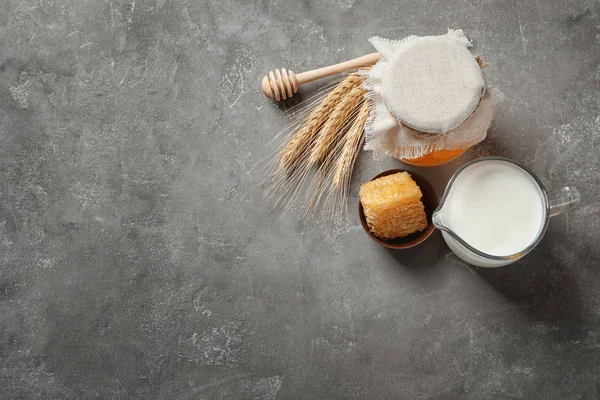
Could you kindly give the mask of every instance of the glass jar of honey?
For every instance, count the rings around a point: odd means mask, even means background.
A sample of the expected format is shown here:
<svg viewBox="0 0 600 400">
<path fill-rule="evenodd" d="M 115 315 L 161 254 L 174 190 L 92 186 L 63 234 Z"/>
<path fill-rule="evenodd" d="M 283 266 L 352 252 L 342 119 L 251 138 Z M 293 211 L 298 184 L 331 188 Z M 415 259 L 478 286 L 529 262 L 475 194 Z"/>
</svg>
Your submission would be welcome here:
<svg viewBox="0 0 600 400">
<path fill-rule="evenodd" d="M 408 164 L 423 167 L 437 166 L 458 158 L 469 148 L 485 139 L 487 131 L 492 121 L 494 105 L 482 69 L 485 64 L 479 56 L 474 56 L 469 50 L 471 43 L 461 30 L 450 30 L 446 35 L 417 37 L 411 36 L 400 41 L 392 41 L 377 37 L 370 40 L 381 56 L 377 64 L 365 73 L 365 88 L 373 110 L 365 127 L 366 137 L 365 150 L 373 150 L 376 158 L 383 156 L 393 156 Z"/>
</svg>

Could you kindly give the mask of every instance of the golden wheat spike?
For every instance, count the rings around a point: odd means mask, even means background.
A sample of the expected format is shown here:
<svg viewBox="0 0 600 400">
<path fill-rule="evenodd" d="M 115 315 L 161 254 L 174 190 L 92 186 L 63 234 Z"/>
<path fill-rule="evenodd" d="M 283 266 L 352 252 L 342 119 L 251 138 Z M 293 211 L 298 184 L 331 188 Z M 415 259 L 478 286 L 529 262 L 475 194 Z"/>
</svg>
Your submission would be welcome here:
<svg viewBox="0 0 600 400">
<path fill-rule="evenodd" d="M 340 188 L 349 177 L 351 175 L 354 163 L 363 137 L 364 127 L 370 111 L 369 105 L 366 101 L 362 106 L 356 118 L 347 134 L 343 149 L 339 157 L 336 161 L 335 172 L 333 178 L 333 188 Z"/>
<path fill-rule="evenodd" d="M 315 140 L 315 144 L 312 151 L 309 162 L 314 165 L 320 163 L 325 160 L 330 153 L 334 145 L 337 138 L 339 138 L 340 130 L 349 120 L 349 118 L 356 108 L 364 99 L 365 90 L 361 86 L 355 86 L 348 94 L 343 97 L 336 108 L 332 111 L 330 116 L 323 126 Z"/>
</svg>

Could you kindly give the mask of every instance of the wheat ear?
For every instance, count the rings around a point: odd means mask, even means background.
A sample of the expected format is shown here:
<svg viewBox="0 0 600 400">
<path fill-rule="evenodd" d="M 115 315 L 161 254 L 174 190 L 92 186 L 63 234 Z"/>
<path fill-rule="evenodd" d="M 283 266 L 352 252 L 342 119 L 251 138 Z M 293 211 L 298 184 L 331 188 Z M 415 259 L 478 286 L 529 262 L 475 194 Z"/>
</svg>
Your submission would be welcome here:
<svg viewBox="0 0 600 400">
<path fill-rule="evenodd" d="M 346 136 L 358 115 L 364 101 L 365 100 L 361 100 L 347 117 L 346 120 L 336 132 L 335 138 L 315 174 L 310 187 L 312 193 L 306 215 L 312 215 L 319 207 L 323 200 L 327 203 L 331 203 L 331 196 L 336 193 L 332 185 L 333 176 L 335 172 L 336 165 L 336 161 L 340 156 L 345 144 L 345 140 Z"/>
<path fill-rule="evenodd" d="M 361 85 L 355 87 L 341 99 L 338 106 L 333 109 L 329 117 L 315 139 L 315 143 L 310 156 L 309 161 L 310 165 L 315 165 L 324 161 L 330 154 L 335 144 L 336 140 L 340 137 L 341 129 L 355 111 L 357 107 L 364 99 L 365 92 Z"/>
<path fill-rule="evenodd" d="M 371 110 L 369 101 L 365 101 L 360 105 L 344 138 L 336 148 L 331 174 L 325 179 L 329 179 L 327 193 L 323 203 L 325 213 L 332 222 L 340 222 L 343 216 L 347 214 L 347 202 L 352 172 L 360 149 L 364 139 L 364 126 Z"/>
<path fill-rule="evenodd" d="M 344 146 L 340 155 L 336 161 L 335 171 L 333 176 L 333 180 L 332 184 L 334 188 L 339 188 L 343 186 L 352 173 L 354 163 L 361 143 L 363 138 L 364 127 L 370 111 L 369 103 L 365 102 L 360 109 L 356 118 L 346 135 Z"/>
</svg>

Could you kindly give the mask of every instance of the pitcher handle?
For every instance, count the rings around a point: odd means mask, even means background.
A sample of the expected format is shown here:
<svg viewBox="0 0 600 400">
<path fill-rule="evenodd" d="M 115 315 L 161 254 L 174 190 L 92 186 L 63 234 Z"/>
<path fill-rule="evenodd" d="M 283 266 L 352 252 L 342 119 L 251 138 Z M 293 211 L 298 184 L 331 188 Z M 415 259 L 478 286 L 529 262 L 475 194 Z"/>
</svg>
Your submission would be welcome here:
<svg viewBox="0 0 600 400">
<path fill-rule="evenodd" d="M 549 209 L 550 217 L 552 217 L 562 213 L 573 207 L 575 204 L 579 203 L 581 198 L 578 190 L 574 187 L 564 187 L 560 189 L 548 193 L 549 205 Z"/>
</svg>

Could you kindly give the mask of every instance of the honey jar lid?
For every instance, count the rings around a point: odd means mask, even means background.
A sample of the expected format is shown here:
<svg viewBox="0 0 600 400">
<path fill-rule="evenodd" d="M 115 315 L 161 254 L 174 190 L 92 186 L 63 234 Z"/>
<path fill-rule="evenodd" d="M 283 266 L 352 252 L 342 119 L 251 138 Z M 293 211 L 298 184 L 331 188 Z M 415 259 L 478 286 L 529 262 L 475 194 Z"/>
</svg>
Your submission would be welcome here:
<svg viewBox="0 0 600 400">
<path fill-rule="evenodd" d="M 382 96 L 390 113 L 402 124 L 418 131 L 429 133 L 444 134 L 462 124 L 475 110 L 485 92 L 486 83 L 480 66 L 462 40 L 456 40 L 456 35 L 415 37 L 395 47 L 383 73 Z"/>
</svg>

